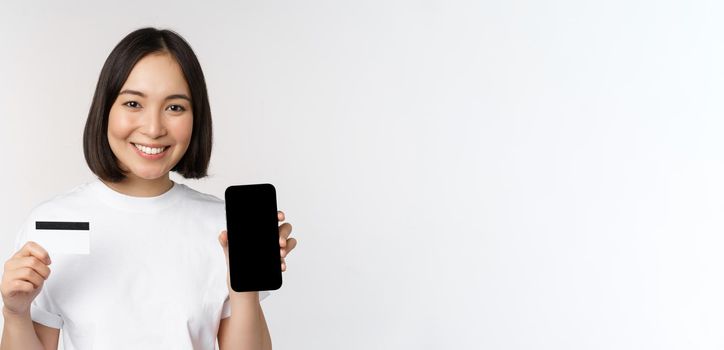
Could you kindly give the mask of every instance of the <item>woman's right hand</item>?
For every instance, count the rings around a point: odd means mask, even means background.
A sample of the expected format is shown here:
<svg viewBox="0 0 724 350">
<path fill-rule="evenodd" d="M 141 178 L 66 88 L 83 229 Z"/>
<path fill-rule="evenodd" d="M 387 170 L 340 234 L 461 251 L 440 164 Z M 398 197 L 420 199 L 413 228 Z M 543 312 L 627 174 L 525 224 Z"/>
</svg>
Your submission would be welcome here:
<svg viewBox="0 0 724 350">
<path fill-rule="evenodd" d="M 5 263 L 0 289 L 6 313 L 8 312 L 19 315 L 29 314 L 30 304 L 41 291 L 44 281 L 49 277 L 50 271 L 49 266 L 51 262 L 48 252 L 40 245 L 32 241 L 28 241 L 25 245 L 8 260 Z"/>
</svg>

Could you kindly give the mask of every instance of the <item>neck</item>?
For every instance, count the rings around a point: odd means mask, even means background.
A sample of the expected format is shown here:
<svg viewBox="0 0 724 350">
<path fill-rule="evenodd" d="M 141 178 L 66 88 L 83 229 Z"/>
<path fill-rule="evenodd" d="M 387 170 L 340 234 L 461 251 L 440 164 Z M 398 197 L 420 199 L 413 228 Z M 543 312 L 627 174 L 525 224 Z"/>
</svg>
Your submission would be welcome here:
<svg viewBox="0 0 724 350">
<path fill-rule="evenodd" d="M 170 190 L 173 186 L 173 180 L 172 182 L 167 174 L 159 178 L 150 180 L 136 177 L 131 174 L 119 182 L 111 182 L 100 179 L 101 181 L 114 190 L 125 195 L 137 197 L 153 197 L 158 196 Z"/>
</svg>

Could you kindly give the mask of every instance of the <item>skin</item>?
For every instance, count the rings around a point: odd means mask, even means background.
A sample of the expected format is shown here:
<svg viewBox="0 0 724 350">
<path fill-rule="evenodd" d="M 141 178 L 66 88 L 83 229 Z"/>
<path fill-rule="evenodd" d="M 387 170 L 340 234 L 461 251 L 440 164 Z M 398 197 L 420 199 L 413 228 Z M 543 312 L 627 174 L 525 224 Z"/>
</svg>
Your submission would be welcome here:
<svg viewBox="0 0 724 350">
<path fill-rule="evenodd" d="M 105 182 L 108 186 L 121 193 L 139 197 L 157 196 L 167 191 L 173 186 L 168 173 L 182 157 L 188 148 L 192 134 L 193 118 L 190 99 L 191 94 L 179 65 L 169 54 L 152 54 L 141 59 L 134 67 L 110 110 L 107 133 L 110 146 L 119 163 L 121 169 L 128 172 L 126 179 L 117 183 Z M 161 144 L 169 147 L 164 158 L 152 160 L 141 157 L 133 143 L 147 145 Z"/>
<path fill-rule="evenodd" d="M 111 108 L 109 116 L 108 135 L 109 144 L 121 167 L 126 173 L 126 179 L 116 183 L 103 181 L 107 186 L 120 193 L 137 197 L 149 197 L 161 195 L 173 187 L 168 173 L 182 157 L 188 148 L 192 134 L 193 120 L 190 97 L 190 91 L 179 65 L 167 52 L 146 56 L 137 62 Z M 35 334 L 28 334 L 31 324 L 29 310 L 30 304 L 40 291 L 45 281 L 49 278 L 51 259 L 46 250 L 34 242 L 28 242 L 5 263 L 1 287 L 3 303 L 3 314 L 6 321 L 1 344 L 9 343 L 13 340 L 33 339 L 36 334 L 46 349 L 57 349 L 59 330 L 32 322 Z M 237 293 L 230 289 L 232 304 L 232 316 L 221 321 L 219 332 L 219 348 L 271 348 L 266 322 L 257 300 L 258 296 L 255 292 Z M 285 222 L 279 226 L 279 239 L 282 271 L 286 270 L 285 258 L 298 242 L 293 238 L 288 238 L 292 230 L 291 224 Z M 139 155 L 134 143 L 169 146 L 162 158 L 151 160 Z M 226 229 L 217 238 L 228 260 L 228 242 Z M 239 337 L 239 329 L 252 330 L 251 336 Z M 284 212 L 278 211 L 278 219 L 281 223 L 285 220 Z M 260 343 L 249 344 L 249 339 Z M 24 343 L 24 347 L 37 345 Z"/>
<path fill-rule="evenodd" d="M 189 89 L 180 66 L 172 56 L 166 53 L 147 55 L 136 63 L 109 112 L 108 135 L 109 144 L 122 169 L 128 172 L 126 178 L 120 182 L 114 183 L 102 180 L 105 184 L 118 192 L 131 196 L 144 197 L 158 196 L 169 190 L 173 184 L 169 177 L 169 172 L 180 160 L 188 148 L 192 134 L 193 120 Z M 282 261 L 282 271 L 286 270 L 285 257 L 296 245 L 296 239 L 288 238 L 291 233 L 291 224 L 285 223 L 280 226 L 280 242 Z M 140 156 L 134 144 L 169 146 L 162 159 L 149 160 Z M 220 243 L 225 250 L 228 243 L 225 230 L 219 236 Z M 284 213 L 280 211 L 277 216 L 280 222 L 285 220 Z"/>
</svg>

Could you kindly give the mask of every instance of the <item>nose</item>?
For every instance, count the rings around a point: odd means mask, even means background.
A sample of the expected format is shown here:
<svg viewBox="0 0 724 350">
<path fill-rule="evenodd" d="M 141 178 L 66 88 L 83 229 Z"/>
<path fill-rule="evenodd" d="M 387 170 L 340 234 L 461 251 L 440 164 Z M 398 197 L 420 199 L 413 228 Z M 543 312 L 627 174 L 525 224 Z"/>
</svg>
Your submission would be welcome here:
<svg viewBox="0 0 724 350">
<path fill-rule="evenodd" d="M 164 136 L 167 132 L 164 122 L 164 117 L 162 111 L 158 111 L 154 112 L 151 112 L 146 115 L 144 119 L 144 124 L 141 129 L 142 133 L 152 139 L 158 138 Z"/>
</svg>

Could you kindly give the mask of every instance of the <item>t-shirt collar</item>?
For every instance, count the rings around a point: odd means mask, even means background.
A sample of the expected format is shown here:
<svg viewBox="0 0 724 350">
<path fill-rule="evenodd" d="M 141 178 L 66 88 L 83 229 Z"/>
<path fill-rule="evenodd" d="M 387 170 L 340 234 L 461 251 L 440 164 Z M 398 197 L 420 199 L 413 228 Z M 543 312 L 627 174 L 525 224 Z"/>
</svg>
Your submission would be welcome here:
<svg viewBox="0 0 724 350">
<path fill-rule="evenodd" d="M 149 197 L 140 197 L 127 195 L 119 192 L 109 187 L 103 182 L 98 177 L 95 181 L 91 182 L 90 187 L 98 196 L 105 203 L 115 208 L 133 211 L 157 211 L 173 204 L 180 198 L 183 185 L 172 181 L 173 185 L 169 190 L 157 196 Z"/>
</svg>

